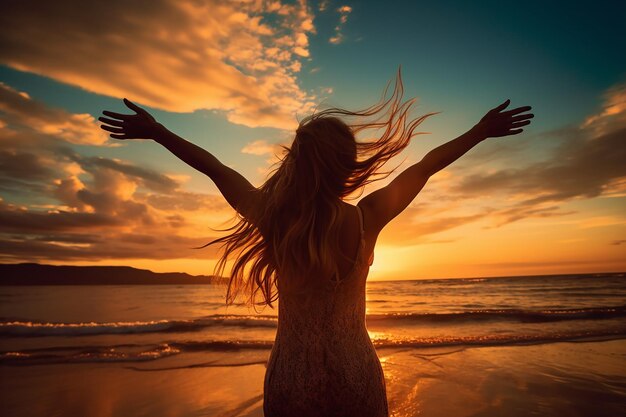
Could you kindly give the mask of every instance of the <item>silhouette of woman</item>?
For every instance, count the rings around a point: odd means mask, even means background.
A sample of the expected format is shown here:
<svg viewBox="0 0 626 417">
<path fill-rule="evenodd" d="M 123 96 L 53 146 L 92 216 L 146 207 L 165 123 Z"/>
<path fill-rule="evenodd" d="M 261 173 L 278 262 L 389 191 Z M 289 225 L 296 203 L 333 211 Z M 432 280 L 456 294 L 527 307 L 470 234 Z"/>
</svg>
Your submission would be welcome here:
<svg viewBox="0 0 626 417">
<path fill-rule="evenodd" d="M 221 163 L 210 153 L 170 132 L 143 109 L 126 99 L 124 103 L 136 114 L 120 114 L 104 110 L 103 127 L 115 139 L 153 139 L 188 164 L 211 178 L 238 215 L 238 221 L 229 234 L 210 243 L 219 243 L 225 249 L 216 270 L 222 274 L 229 256 L 235 257 L 225 301 L 231 305 L 239 295 L 244 295 L 248 304 L 273 306 L 280 296 L 277 334 L 267 367 L 264 386 L 264 412 L 267 417 L 345 416 L 378 417 L 389 416 L 383 370 L 367 331 L 365 320 L 365 283 L 377 238 L 382 229 L 411 203 L 432 175 L 449 165 L 486 138 L 520 134 L 533 116 L 528 106 L 506 111 L 509 99 L 490 111 L 468 132 L 430 151 L 422 160 L 406 169 L 386 186 L 364 197 L 354 206 L 343 200 L 367 184 L 392 172 L 381 172 L 381 167 L 406 147 L 421 122 L 433 113 L 412 120 L 407 116 L 415 100 L 403 101 L 402 77 L 398 74 L 392 94 L 386 89 L 379 103 L 365 110 L 356 112 L 334 108 L 315 113 L 300 122 L 293 141 L 270 177 L 261 187 L 256 188 L 237 172 Z M 356 133 L 374 129 L 377 139 L 357 141 Z"/>
</svg>

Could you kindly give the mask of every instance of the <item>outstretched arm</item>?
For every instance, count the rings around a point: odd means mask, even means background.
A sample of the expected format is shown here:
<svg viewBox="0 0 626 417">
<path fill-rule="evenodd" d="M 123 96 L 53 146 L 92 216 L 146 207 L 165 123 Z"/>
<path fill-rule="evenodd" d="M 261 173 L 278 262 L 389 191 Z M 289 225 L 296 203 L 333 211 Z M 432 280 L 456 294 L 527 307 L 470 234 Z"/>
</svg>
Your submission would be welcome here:
<svg viewBox="0 0 626 417">
<path fill-rule="evenodd" d="M 253 204 L 256 188 L 246 180 L 243 176 L 233 169 L 221 163 L 215 156 L 198 146 L 176 135 L 159 123 L 145 110 L 124 98 L 124 103 L 135 112 L 134 116 L 106 111 L 102 113 L 111 118 L 100 117 L 99 120 L 105 124 L 100 127 L 109 132 L 112 138 L 121 140 L 132 139 L 152 139 L 162 145 L 187 164 L 210 177 L 231 206 L 245 217 L 248 207 Z"/>
<path fill-rule="evenodd" d="M 457 138 L 434 149 L 424 156 L 422 160 L 408 168 L 399 175 L 388 185 L 364 197 L 359 203 L 364 211 L 371 232 L 377 235 L 384 226 L 406 208 L 421 190 L 432 175 L 451 164 L 479 143 L 490 137 L 499 137 L 518 134 L 524 130 L 520 127 L 530 124 L 530 119 L 535 116 L 529 113 L 523 114 L 531 109 L 530 105 L 503 112 L 511 100 L 507 100 L 499 106 L 491 110 L 470 130 Z"/>
</svg>

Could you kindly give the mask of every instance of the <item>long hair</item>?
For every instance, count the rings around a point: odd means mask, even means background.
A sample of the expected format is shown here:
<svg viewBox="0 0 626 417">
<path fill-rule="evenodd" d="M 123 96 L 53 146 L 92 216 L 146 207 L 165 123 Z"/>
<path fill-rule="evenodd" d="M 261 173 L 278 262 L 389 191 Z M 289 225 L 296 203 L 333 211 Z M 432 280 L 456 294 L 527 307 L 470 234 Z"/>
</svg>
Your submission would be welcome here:
<svg viewBox="0 0 626 417">
<path fill-rule="evenodd" d="M 403 84 L 399 69 L 393 90 L 388 98 L 390 81 L 378 103 L 361 111 L 350 111 L 338 108 L 331 108 L 316 112 L 300 121 L 291 147 L 283 146 L 284 153 L 266 182 L 254 192 L 254 203 L 246 206 L 245 215 L 238 215 L 236 225 L 226 229 L 229 234 L 204 245 L 219 244 L 224 251 L 215 268 L 215 274 L 221 276 L 229 259 L 234 258 L 226 298 L 226 305 L 233 304 L 238 295 L 244 295 L 247 305 L 272 305 L 279 298 L 279 289 L 286 285 L 304 290 L 313 275 L 339 284 L 338 256 L 344 256 L 339 249 L 338 217 L 342 199 L 362 191 L 365 185 L 388 176 L 393 170 L 381 171 L 382 167 L 408 145 L 412 137 L 423 132 L 415 132 L 418 125 L 433 113 L 409 120 L 409 112 L 416 99 L 403 101 Z M 378 139 L 357 140 L 356 135 L 367 130 L 376 130 Z"/>
</svg>

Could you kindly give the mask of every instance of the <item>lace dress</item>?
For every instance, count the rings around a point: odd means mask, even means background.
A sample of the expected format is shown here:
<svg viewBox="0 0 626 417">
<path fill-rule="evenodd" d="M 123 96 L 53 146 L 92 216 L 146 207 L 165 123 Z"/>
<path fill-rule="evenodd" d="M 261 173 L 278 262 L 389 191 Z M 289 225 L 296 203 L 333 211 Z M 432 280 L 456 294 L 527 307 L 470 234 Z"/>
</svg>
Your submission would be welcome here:
<svg viewBox="0 0 626 417">
<path fill-rule="evenodd" d="M 306 295 L 285 293 L 280 294 L 278 328 L 274 345 L 268 363 L 264 386 L 264 417 L 346 417 L 350 416 L 369 417 L 388 417 L 388 409 L 385 382 L 381 365 L 366 329 L 365 320 L 365 289 L 366 279 L 373 257 L 364 262 L 363 214 L 357 205 L 361 235 L 358 253 L 352 270 L 335 288 L 331 284 L 313 289 Z"/>
</svg>

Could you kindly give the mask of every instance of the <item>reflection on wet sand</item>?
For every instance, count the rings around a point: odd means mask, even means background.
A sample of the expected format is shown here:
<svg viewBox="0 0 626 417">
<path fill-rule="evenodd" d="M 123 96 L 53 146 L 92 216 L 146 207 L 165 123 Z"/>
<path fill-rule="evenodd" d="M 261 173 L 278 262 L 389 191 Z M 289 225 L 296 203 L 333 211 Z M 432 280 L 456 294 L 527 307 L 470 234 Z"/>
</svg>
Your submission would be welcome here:
<svg viewBox="0 0 626 417">
<path fill-rule="evenodd" d="M 626 400 L 626 339 L 602 342 L 541 344 L 529 346 L 401 349 L 387 348 L 378 351 L 385 372 L 391 417 L 504 416 L 612 416 L 620 415 Z M 70 416 L 119 417 L 149 415 L 154 417 L 177 416 L 262 417 L 263 379 L 269 350 L 243 351 L 227 353 L 190 353 L 143 364 L 128 366 L 122 363 L 76 364 L 36 366 L 2 366 L 0 399 L 6 414 L 17 417 Z M 37 401 L 33 401 L 33 393 L 37 394 Z"/>
</svg>

